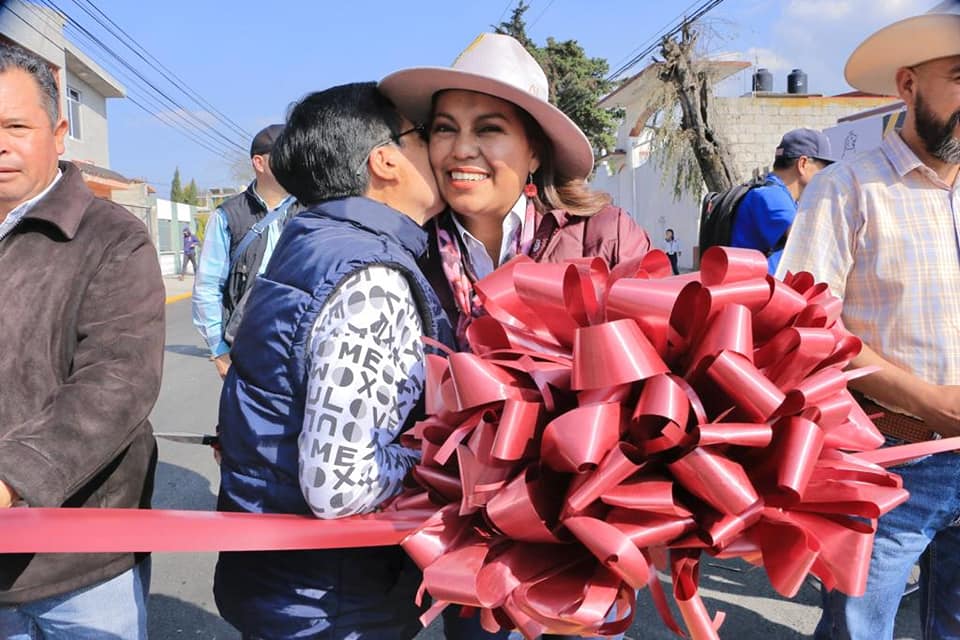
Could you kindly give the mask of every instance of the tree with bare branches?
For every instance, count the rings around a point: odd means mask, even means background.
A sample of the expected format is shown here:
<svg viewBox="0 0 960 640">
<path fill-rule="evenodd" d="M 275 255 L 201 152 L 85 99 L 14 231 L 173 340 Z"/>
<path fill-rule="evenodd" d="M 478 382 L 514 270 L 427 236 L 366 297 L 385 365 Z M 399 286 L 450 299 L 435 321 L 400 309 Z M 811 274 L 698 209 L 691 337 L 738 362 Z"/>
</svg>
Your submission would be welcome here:
<svg viewBox="0 0 960 640">
<path fill-rule="evenodd" d="M 663 38 L 660 52 L 663 60 L 658 62 L 658 74 L 661 81 L 660 91 L 650 99 L 651 112 L 655 114 L 651 123 L 653 130 L 652 146 L 657 150 L 658 164 L 675 177 L 674 194 L 677 199 L 684 194 L 699 195 L 705 182 L 708 191 L 723 191 L 741 181 L 728 149 L 714 124 L 710 109 L 714 80 L 708 68 L 694 53 L 698 33 L 688 24 L 684 24 L 678 40 L 672 37 Z"/>
</svg>

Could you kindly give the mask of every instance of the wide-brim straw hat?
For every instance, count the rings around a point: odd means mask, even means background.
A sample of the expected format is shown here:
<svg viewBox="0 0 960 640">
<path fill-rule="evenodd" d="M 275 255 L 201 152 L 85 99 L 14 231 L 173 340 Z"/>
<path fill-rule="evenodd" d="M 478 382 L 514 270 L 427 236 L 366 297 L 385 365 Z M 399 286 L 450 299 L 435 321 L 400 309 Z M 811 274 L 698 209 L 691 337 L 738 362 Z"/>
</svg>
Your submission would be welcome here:
<svg viewBox="0 0 960 640">
<path fill-rule="evenodd" d="M 571 178 L 587 178 L 592 171 L 594 160 L 593 150 L 585 134 L 568 116 L 548 102 L 549 91 L 547 79 L 542 69 L 531 55 L 517 40 L 507 35 L 483 33 L 461 53 L 450 67 L 420 67 L 401 70 L 386 76 L 379 84 L 380 90 L 393 101 L 399 111 L 414 122 L 425 122 L 429 118 L 434 94 L 443 90 L 459 89 L 484 93 L 510 102 L 527 112 L 539 125 L 551 142 L 554 150 L 554 164 L 558 173 Z"/>
<path fill-rule="evenodd" d="M 950 0 L 939 5 L 927 13 L 902 20 L 881 29 L 870 36 L 854 50 L 847 62 L 844 73 L 848 83 L 855 88 L 865 92 L 883 95 L 898 95 L 895 76 L 898 69 L 941 58 L 960 55 L 960 1 Z"/>
</svg>

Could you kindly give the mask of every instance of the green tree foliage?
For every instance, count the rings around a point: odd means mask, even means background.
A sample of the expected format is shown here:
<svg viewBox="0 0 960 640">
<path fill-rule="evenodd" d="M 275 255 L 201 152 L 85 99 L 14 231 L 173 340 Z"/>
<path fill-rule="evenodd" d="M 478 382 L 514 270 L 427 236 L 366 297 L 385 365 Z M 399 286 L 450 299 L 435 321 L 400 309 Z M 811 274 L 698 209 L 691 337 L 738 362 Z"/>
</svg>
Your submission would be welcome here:
<svg viewBox="0 0 960 640">
<path fill-rule="evenodd" d="M 171 182 L 170 199 L 173 202 L 183 202 L 183 189 L 179 169 L 177 166 Z"/>
<path fill-rule="evenodd" d="M 494 27 L 497 33 L 510 35 L 522 43 L 544 70 L 550 86 L 550 101 L 575 122 L 584 132 L 596 151 L 603 150 L 612 151 L 615 143 L 615 130 L 624 113 L 618 109 L 610 110 L 598 106 L 598 101 L 613 89 L 616 84 L 606 79 L 609 69 L 608 62 L 602 58 L 589 58 L 576 40 L 558 41 L 553 38 L 547 38 L 546 46 L 542 47 L 535 44 L 526 33 L 526 24 L 523 17 L 530 5 L 520 0 L 508 21 L 504 21 Z"/>
<path fill-rule="evenodd" d="M 198 189 L 195 181 L 193 178 L 183 191 L 183 192 L 181 201 L 187 204 L 195 206 L 199 205 L 199 198 Z"/>
<path fill-rule="evenodd" d="M 171 182 L 170 199 L 172 202 L 183 203 L 194 206 L 200 206 L 200 194 L 195 179 L 191 179 L 186 187 L 182 186 L 182 179 L 178 167 L 177 167 Z"/>
<path fill-rule="evenodd" d="M 197 213 L 194 217 L 194 221 L 196 228 L 196 235 L 202 244 L 204 240 L 206 227 L 209 219 L 209 213 Z"/>
</svg>

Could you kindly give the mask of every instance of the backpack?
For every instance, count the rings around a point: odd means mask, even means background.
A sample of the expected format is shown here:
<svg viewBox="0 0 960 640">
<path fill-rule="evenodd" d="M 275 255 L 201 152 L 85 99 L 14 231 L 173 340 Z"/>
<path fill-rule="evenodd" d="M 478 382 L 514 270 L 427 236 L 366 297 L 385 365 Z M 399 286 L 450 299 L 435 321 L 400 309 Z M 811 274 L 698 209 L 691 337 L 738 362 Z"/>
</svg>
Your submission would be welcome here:
<svg viewBox="0 0 960 640">
<path fill-rule="evenodd" d="M 725 191 L 708 193 L 703 199 L 700 209 L 699 249 L 701 257 L 708 248 L 715 246 L 730 246 L 734 217 L 741 202 L 748 192 L 754 188 L 765 185 L 767 181 L 765 175 L 741 184 L 735 185 Z"/>
</svg>

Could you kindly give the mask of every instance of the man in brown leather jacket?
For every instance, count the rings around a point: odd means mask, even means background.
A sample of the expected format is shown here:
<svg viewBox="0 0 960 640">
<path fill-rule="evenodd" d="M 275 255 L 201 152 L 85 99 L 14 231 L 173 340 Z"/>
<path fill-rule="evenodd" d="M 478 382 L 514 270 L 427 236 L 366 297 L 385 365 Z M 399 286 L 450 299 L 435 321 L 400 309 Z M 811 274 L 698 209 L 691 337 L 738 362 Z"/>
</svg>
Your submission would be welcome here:
<svg viewBox="0 0 960 640">
<path fill-rule="evenodd" d="M 67 124 L 59 115 L 59 91 L 45 62 L 7 45 L 0 45 L 0 318 L 0 507 L 149 507 L 157 450 L 147 418 L 159 392 L 164 340 L 164 290 L 155 250 L 144 225 L 118 205 L 95 198 L 72 163 L 58 163 Z M 0 637 L 85 640 L 95 638 L 146 639 L 146 601 L 150 559 L 127 554 L 0 554 Z M 48 535 L 70 535 L 51 530 Z"/>
</svg>

